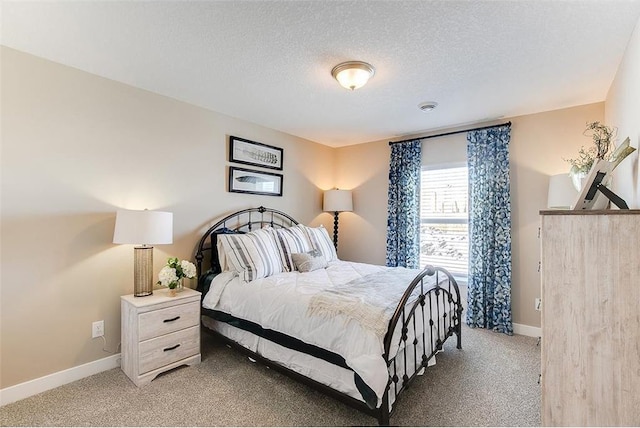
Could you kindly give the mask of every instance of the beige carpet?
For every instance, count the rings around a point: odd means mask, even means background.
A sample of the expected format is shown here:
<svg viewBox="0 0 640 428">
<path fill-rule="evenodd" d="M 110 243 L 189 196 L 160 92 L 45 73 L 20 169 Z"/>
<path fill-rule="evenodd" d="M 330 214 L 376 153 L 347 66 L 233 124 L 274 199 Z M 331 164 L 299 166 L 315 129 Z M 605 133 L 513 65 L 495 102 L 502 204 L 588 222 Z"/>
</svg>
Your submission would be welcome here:
<svg viewBox="0 0 640 428">
<path fill-rule="evenodd" d="M 376 420 L 261 365 L 252 363 L 238 353 L 226 347 L 207 334 L 203 334 L 202 363 L 196 366 L 180 368 L 160 376 L 144 388 L 136 388 L 119 369 L 110 370 L 0 408 L 1 426 L 350 426 L 377 425 Z M 540 394 L 537 382 L 540 364 L 540 351 L 534 338 L 505 335 L 484 330 L 463 327 L 463 350 L 455 350 L 455 340 L 448 340 L 444 352 L 438 355 L 437 365 L 428 369 L 399 400 L 396 413 L 391 418 L 391 425 L 414 426 L 532 426 L 540 424 Z"/>
</svg>

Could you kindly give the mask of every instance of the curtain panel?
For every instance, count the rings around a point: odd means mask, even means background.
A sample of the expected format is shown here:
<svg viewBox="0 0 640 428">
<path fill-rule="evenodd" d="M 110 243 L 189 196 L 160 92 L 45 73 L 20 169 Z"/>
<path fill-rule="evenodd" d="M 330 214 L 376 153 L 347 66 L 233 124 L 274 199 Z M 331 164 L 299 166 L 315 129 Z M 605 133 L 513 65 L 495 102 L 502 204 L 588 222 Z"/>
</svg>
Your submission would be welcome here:
<svg viewBox="0 0 640 428">
<path fill-rule="evenodd" d="M 421 140 L 414 140 L 409 142 L 392 144 L 391 151 L 389 177 L 388 204 L 387 239 L 386 266 L 400 266 L 410 268 L 419 268 L 420 240 L 420 188 L 421 166 Z"/>
<path fill-rule="evenodd" d="M 511 307 L 511 223 L 509 159 L 510 126 L 501 126 L 493 128 L 471 131 L 467 135 L 468 172 L 469 176 L 469 243 L 468 306 L 466 321 L 469 326 L 486 328 L 511 335 L 513 333 Z"/>
</svg>

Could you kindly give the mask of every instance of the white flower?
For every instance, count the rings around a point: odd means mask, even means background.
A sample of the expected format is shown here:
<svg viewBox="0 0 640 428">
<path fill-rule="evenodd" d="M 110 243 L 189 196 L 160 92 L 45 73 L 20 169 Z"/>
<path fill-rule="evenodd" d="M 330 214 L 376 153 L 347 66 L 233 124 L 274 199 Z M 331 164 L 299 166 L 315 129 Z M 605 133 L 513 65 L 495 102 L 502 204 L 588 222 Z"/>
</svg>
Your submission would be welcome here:
<svg viewBox="0 0 640 428">
<path fill-rule="evenodd" d="M 157 284 L 165 287 L 174 288 L 180 285 L 183 278 L 194 278 L 197 273 L 196 268 L 194 264 L 186 260 L 179 261 L 179 258 L 168 258 L 167 265 L 162 268 L 158 276 L 159 280 Z"/>
<path fill-rule="evenodd" d="M 180 264 L 185 277 L 187 278 L 191 278 L 195 277 L 196 273 L 196 268 L 194 264 L 186 260 L 182 260 Z"/>
<path fill-rule="evenodd" d="M 169 287 L 171 283 L 179 281 L 178 280 L 175 269 L 168 266 L 164 266 L 159 273 L 159 283 L 165 287 Z"/>
</svg>

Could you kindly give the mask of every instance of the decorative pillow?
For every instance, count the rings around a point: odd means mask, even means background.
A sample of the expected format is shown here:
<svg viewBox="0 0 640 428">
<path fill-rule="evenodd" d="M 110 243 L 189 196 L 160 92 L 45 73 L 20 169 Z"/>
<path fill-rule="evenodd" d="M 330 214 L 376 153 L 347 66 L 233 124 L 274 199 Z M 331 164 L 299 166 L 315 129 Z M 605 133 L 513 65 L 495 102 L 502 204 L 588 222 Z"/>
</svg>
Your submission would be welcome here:
<svg viewBox="0 0 640 428">
<path fill-rule="evenodd" d="M 318 250 L 324 257 L 328 261 L 334 261 L 338 259 L 335 247 L 326 229 L 322 225 L 316 228 L 312 228 L 305 226 L 301 226 L 307 235 L 314 249 Z"/>
<path fill-rule="evenodd" d="M 320 269 L 326 268 L 328 264 L 326 259 L 316 250 L 312 250 L 305 253 L 296 253 L 290 254 L 296 269 L 301 272 L 309 272 Z"/>
<path fill-rule="evenodd" d="M 227 271 L 229 270 L 229 266 L 226 259 L 226 256 L 221 240 L 218 239 L 218 235 L 227 234 L 244 234 L 245 232 L 236 231 L 225 227 L 214 230 L 211 235 L 212 239 L 212 249 L 211 266 L 213 271 L 217 273 Z"/>
<path fill-rule="evenodd" d="M 291 255 L 295 253 L 305 253 L 313 249 L 313 247 L 302 227 L 297 225 L 288 228 L 274 229 L 279 251 L 283 266 L 284 271 L 293 271 L 296 269 L 292 260 Z"/>
<path fill-rule="evenodd" d="M 230 269 L 238 272 L 241 279 L 248 282 L 257 279 L 266 277 L 284 271 L 277 247 L 274 233 L 272 228 L 266 228 L 243 234 L 228 234 L 218 235 L 218 240 L 221 241 Z"/>
</svg>

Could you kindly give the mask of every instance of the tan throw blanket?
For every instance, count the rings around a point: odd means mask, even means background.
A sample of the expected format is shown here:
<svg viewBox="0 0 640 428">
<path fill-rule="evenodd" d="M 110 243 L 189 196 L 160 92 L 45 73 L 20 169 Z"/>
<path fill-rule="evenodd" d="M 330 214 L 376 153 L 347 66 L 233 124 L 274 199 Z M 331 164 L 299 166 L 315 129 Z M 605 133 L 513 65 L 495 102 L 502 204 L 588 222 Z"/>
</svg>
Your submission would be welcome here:
<svg viewBox="0 0 640 428">
<path fill-rule="evenodd" d="M 382 272 L 370 274 L 346 283 L 321 292 L 312 296 L 307 313 L 311 316 L 318 316 L 328 318 L 340 315 L 345 317 L 345 324 L 351 321 L 356 321 L 365 329 L 371 331 L 382 339 L 387 331 L 389 322 L 402 296 L 411 282 L 421 271 L 403 268 L 390 268 Z M 420 292 L 418 287 L 416 294 Z M 427 281 L 431 278 L 427 277 Z"/>
</svg>

